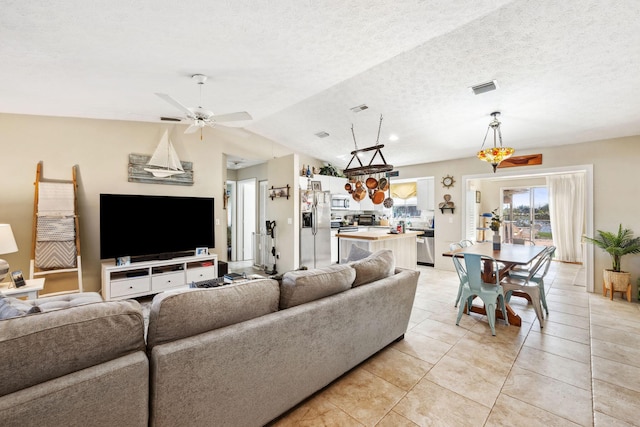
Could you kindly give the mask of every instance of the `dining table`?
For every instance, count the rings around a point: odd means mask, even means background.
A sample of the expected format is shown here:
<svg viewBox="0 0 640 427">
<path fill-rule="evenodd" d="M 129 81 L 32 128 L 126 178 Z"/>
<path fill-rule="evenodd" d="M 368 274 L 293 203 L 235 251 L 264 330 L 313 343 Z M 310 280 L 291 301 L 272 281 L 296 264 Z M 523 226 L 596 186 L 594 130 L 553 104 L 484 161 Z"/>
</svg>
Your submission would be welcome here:
<svg viewBox="0 0 640 427">
<path fill-rule="evenodd" d="M 494 271 L 494 263 L 488 258 L 483 258 L 483 265 L 482 280 L 486 283 L 495 283 L 495 276 L 497 273 L 501 281 L 514 266 L 521 266 L 529 264 L 542 254 L 547 247 L 540 245 L 534 245 L 500 244 L 499 249 L 494 249 L 493 242 L 480 242 L 475 244 L 443 253 L 442 256 L 457 257 L 463 257 L 463 253 L 477 254 L 486 257 L 490 257 L 494 259 L 498 262 L 498 271 Z M 506 315 L 511 325 L 517 326 L 521 326 L 521 319 L 505 300 L 505 305 Z M 472 305 L 471 307 L 467 307 L 470 311 L 487 315 L 484 307 Z M 496 317 L 504 319 L 504 314 L 497 308 Z M 521 295 L 526 297 L 526 293 Z"/>
</svg>

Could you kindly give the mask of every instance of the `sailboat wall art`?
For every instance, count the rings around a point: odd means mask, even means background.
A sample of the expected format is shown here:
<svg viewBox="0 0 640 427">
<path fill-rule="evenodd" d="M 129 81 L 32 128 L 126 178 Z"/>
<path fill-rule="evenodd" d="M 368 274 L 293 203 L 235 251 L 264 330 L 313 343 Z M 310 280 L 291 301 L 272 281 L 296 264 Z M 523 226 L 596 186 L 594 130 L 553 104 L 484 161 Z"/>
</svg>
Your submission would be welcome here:
<svg viewBox="0 0 640 427">
<path fill-rule="evenodd" d="M 152 156 L 132 153 L 129 155 L 128 176 L 128 182 L 134 182 L 160 184 L 181 185 L 193 185 L 193 175 L 192 162 L 181 161 L 178 156 L 169 137 L 168 131 L 165 130 Z"/>
</svg>

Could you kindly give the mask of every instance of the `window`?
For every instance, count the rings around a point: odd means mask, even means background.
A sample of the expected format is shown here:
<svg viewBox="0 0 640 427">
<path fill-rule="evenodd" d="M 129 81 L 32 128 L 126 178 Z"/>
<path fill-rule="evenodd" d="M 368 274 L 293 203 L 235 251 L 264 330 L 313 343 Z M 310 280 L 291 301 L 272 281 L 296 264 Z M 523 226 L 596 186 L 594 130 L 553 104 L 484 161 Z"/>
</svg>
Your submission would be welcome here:
<svg viewBox="0 0 640 427">
<path fill-rule="evenodd" d="M 504 189 L 503 194 L 503 201 L 502 212 L 504 220 L 505 242 L 511 242 L 513 238 L 522 238 L 526 240 L 531 240 L 539 244 L 551 244 L 552 240 L 552 232 L 550 223 L 548 193 L 547 187 L 523 187 L 519 188 Z"/>
</svg>

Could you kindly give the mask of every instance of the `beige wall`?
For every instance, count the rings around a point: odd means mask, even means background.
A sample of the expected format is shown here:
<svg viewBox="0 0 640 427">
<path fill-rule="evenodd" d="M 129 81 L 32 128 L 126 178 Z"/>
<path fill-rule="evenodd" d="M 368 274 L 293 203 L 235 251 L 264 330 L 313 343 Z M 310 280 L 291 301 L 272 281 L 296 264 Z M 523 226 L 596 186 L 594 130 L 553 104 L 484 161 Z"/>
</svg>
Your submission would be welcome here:
<svg viewBox="0 0 640 427">
<path fill-rule="evenodd" d="M 33 214 L 34 186 L 37 162 L 43 161 L 43 177 L 49 179 L 71 179 L 72 165 L 79 165 L 78 202 L 79 206 L 81 246 L 85 289 L 95 291 L 100 290 L 99 228 L 99 193 L 110 193 L 215 197 L 215 217 L 221 221 L 216 227 L 216 246 L 213 250 L 222 260 L 226 259 L 226 218 L 222 200 L 223 185 L 227 175 L 224 153 L 246 158 L 270 158 L 289 154 L 290 150 L 259 136 L 234 137 L 231 133 L 205 127 L 202 141 L 199 133 L 188 135 L 182 133 L 186 125 L 171 125 L 152 123 L 48 117 L 0 114 L 0 146 L 4 161 L 2 172 L 2 201 L 0 205 L 0 223 L 11 223 L 20 252 L 3 256 L 10 264 L 12 269 L 20 269 L 28 273 L 31 250 Z M 170 129 L 173 144 L 181 160 L 193 162 L 194 186 L 189 186 L 133 183 L 127 182 L 127 166 L 129 153 L 152 154 L 164 129 Z"/>
</svg>

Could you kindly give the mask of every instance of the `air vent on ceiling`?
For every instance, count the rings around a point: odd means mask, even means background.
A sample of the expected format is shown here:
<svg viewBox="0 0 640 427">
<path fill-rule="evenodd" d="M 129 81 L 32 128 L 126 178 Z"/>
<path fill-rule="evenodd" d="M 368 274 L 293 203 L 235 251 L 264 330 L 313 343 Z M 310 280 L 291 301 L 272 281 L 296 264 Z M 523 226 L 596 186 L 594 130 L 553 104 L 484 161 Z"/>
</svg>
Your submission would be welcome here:
<svg viewBox="0 0 640 427">
<path fill-rule="evenodd" d="M 368 106 L 364 104 L 354 107 L 352 107 L 351 110 L 352 112 L 357 113 L 364 110 L 368 109 Z"/>
<path fill-rule="evenodd" d="M 160 117 L 160 120 L 163 121 L 180 122 L 181 120 L 180 118 L 168 117 Z"/>
<path fill-rule="evenodd" d="M 313 134 L 319 138 L 325 138 L 329 136 L 330 134 L 325 131 L 321 131 Z"/>
<path fill-rule="evenodd" d="M 475 95 L 477 95 L 491 91 L 496 90 L 497 88 L 497 80 L 493 80 L 488 82 L 476 85 L 471 87 L 471 89 Z"/>
</svg>

